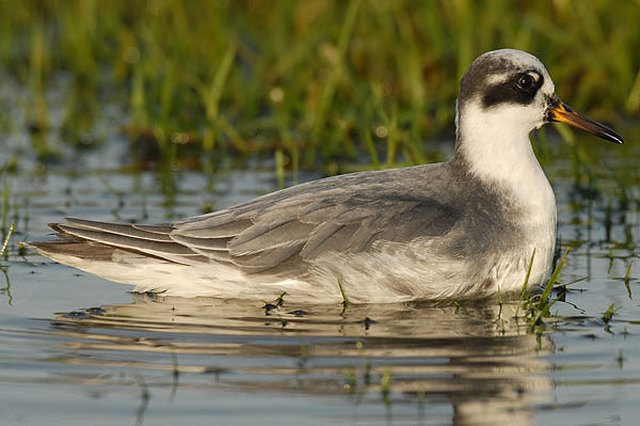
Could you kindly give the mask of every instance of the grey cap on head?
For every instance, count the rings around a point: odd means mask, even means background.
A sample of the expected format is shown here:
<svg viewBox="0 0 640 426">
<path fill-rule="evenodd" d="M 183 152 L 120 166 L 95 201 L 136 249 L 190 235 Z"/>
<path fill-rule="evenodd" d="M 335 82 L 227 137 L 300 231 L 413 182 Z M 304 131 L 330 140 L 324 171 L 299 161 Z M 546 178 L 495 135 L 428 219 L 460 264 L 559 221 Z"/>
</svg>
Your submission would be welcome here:
<svg viewBox="0 0 640 426">
<path fill-rule="evenodd" d="M 545 83 L 549 83 L 549 91 L 553 94 L 554 86 L 549 74 L 543 63 L 537 58 L 531 54 L 523 51 L 512 49 L 499 49 L 482 54 L 472 63 L 460 82 L 459 105 L 480 95 L 489 93 L 489 100 L 491 96 L 490 87 L 502 86 L 509 77 L 517 77 L 518 73 L 533 72 L 541 77 L 536 80 L 536 91 Z M 510 101 L 527 104 L 531 102 L 531 97 L 525 96 L 516 90 L 503 90 L 494 97 L 494 103 L 501 101 Z M 486 106 L 491 106 L 492 102 L 484 102 Z"/>
</svg>

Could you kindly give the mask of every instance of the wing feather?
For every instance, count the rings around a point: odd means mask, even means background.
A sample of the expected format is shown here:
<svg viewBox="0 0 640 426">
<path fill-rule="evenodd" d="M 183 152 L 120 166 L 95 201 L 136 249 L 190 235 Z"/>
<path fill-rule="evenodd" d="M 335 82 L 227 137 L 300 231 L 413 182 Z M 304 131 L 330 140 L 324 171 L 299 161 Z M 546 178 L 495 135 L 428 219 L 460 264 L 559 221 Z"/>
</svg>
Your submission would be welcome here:
<svg viewBox="0 0 640 426">
<path fill-rule="evenodd" d="M 189 263 L 193 261 L 221 262 L 234 265 L 250 273 L 283 273 L 306 270 L 308 262 L 329 251 L 352 253 L 375 249 L 386 241 L 407 242 L 414 238 L 426 238 L 444 235 L 453 227 L 460 216 L 460 206 L 449 206 L 438 203 L 435 199 L 447 199 L 442 194 L 429 198 L 429 185 L 414 182 L 429 182 L 430 172 L 440 165 L 346 175 L 321 180 L 269 194 L 225 210 L 170 224 L 151 225 L 103 223 L 69 218 L 67 223 L 51 225 L 67 242 L 72 241 L 76 245 L 67 245 L 68 249 L 78 250 L 77 242 L 84 240 L 158 257 L 179 263 Z"/>
</svg>

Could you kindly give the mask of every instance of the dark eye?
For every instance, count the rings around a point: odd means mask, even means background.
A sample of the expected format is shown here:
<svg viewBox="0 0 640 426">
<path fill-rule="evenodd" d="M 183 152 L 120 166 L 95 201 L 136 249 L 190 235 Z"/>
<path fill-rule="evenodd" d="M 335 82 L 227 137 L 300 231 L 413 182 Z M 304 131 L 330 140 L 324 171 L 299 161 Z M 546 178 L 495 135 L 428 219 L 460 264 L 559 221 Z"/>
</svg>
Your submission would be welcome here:
<svg viewBox="0 0 640 426">
<path fill-rule="evenodd" d="M 518 89 L 523 91 L 528 92 L 534 87 L 536 81 L 535 81 L 534 77 L 529 74 L 522 74 L 518 77 L 516 85 Z"/>
</svg>

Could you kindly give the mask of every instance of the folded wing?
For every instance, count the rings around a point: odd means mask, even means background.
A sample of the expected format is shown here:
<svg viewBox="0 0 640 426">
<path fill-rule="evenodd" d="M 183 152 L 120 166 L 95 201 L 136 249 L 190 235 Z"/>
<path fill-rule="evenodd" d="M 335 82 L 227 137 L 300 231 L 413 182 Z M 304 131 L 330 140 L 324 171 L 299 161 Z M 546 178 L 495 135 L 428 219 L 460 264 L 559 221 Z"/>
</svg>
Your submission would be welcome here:
<svg viewBox="0 0 640 426">
<path fill-rule="evenodd" d="M 415 238 L 426 238 L 443 235 L 450 230 L 458 218 L 455 209 L 440 204 L 422 194 L 416 196 L 399 184 L 388 183 L 395 177 L 390 170 L 386 179 L 380 179 L 380 172 L 349 175 L 326 179 L 272 193 L 229 209 L 171 224 L 156 225 L 119 224 L 70 219 L 65 223 L 51 225 L 64 239 L 60 242 L 34 243 L 42 251 L 73 250 L 86 256 L 90 253 L 105 255 L 105 250 L 116 248 L 155 257 L 182 264 L 217 262 L 234 265 L 249 273 L 285 273 L 304 270 L 310 261 L 328 251 L 351 253 L 372 250 L 387 241 L 407 242 Z M 95 249 L 102 246 L 102 251 Z"/>
</svg>

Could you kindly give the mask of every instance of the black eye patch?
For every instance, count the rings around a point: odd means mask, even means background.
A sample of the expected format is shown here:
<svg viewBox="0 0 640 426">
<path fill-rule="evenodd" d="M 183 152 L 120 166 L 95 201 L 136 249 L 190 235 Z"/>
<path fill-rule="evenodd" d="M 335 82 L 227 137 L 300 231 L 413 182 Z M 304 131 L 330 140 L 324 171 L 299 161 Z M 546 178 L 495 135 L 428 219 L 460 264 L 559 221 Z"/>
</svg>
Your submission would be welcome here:
<svg viewBox="0 0 640 426">
<path fill-rule="evenodd" d="M 528 71 L 515 74 L 505 81 L 495 85 L 486 87 L 483 91 L 482 102 L 484 107 L 487 108 L 504 103 L 527 105 L 531 104 L 537 92 L 544 82 L 543 76 L 534 71 Z"/>
</svg>

